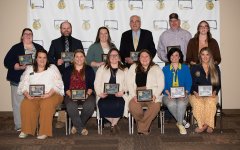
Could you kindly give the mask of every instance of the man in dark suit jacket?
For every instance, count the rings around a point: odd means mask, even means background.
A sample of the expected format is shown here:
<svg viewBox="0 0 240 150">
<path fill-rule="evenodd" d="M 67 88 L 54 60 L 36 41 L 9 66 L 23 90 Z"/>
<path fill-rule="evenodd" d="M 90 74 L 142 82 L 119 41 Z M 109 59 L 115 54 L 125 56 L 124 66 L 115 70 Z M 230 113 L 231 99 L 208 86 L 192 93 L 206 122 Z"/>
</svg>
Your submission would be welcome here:
<svg viewBox="0 0 240 150">
<path fill-rule="evenodd" d="M 150 51 L 152 55 L 153 59 L 154 58 L 156 54 L 156 50 L 155 45 L 153 39 L 152 33 L 150 31 L 143 29 L 139 28 L 141 27 L 141 20 L 140 16 L 134 15 L 130 17 L 130 24 L 131 30 L 129 30 L 123 33 L 121 38 L 120 49 L 120 53 L 123 64 L 124 63 L 129 67 L 134 62 L 130 57 L 130 52 L 133 51 L 133 52 L 136 51 L 137 52 L 143 50 L 141 49 L 146 49 Z M 135 46 L 135 39 L 137 43 Z"/>
<path fill-rule="evenodd" d="M 71 36 L 72 32 L 72 26 L 70 22 L 66 21 L 64 21 L 60 26 L 61 37 L 54 40 L 52 40 L 50 48 L 48 54 L 49 62 L 55 64 L 58 68 L 62 75 L 67 67 L 66 62 L 64 62 L 61 58 L 61 52 L 65 52 L 66 48 L 66 38 L 68 41 L 68 50 L 69 52 L 73 52 L 77 49 L 81 49 L 83 50 L 82 42 L 79 40 Z M 57 128 L 63 128 L 65 125 L 66 118 L 65 116 L 65 112 L 63 111 L 58 111 L 59 114 L 56 125 L 54 126 Z M 67 63 L 69 63 L 68 61 Z"/>
<path fill-rule="evenodd" d="M 83 50 L 82 42 L 79 40 L 71 36 L 72 32 L 72 26 L 70 22 L 66 21 L 64 21 L 60 26 L 61 37 L 58 38 L 54 40 L 52 40 L 50 48 L 48 53 L 48 57 L 50 62 L 51 63 L 55 64 L 59 69 L 62 75 L 63 71 L 64 73 L 65 67 L 65 63 L 61 58 L 61 52 L 65 52 L 65 38 L 68 38 L 69 44 L 69 52 L 73 52 L 77 49 L 81 49 Z"/>
</svg>

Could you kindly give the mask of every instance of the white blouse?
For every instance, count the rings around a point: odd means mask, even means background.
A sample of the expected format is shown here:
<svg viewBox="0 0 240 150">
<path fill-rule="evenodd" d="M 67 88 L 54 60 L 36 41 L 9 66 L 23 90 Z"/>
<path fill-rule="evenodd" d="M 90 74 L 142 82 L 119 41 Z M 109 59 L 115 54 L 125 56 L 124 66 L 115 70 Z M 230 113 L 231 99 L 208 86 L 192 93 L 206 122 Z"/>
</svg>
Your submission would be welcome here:
<svg viewBox="0 0 240 150">
<path fill-rule="evenodd" d="M 64 95 L 64 87 L 61 75 L 58 69 L 55 65 L 51 64 L 49 68 L 43 72 L 37 73 L 33 71 L 33 66 L 28 66 L 22 75 L 21 78 L 18 88 L 18 94 L 22 94 L 26 91 L 29 92 L 29 85 L 38 84 L 44 84 L 45 86 L 45 93 L 48 93 L 51 89 L 55 89 L 53 90 L 61 95 Z"/>
</svg>

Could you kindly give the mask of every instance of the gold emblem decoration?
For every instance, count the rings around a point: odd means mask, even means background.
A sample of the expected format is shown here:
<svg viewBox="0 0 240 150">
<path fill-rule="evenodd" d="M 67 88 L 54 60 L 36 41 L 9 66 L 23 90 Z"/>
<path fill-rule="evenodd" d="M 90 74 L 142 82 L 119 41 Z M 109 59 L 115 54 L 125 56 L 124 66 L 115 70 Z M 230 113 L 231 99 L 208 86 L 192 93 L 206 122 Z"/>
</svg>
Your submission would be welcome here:
<svg viewBox="0 0 240 150">
<path fill-rule="evenodd" d="M 200 77 L 200 71 L 196 71 L 198 72 L 195 72 L 195 76 L 198 77 Z"/>
<path fill-rule="evenodd" d="M 188 21 L 183 21 L 182 26 L 183 29 L 188 30 L 190 29 L 190 23 L 189 25 Z"/>
<path fill-rule="evenodd" d="M 108 9 L 110 10 L 114 10 L 115 9 L 115 5 L 114 0 L 110 0 L 107 4 Z"/>
<path fill-rule="evenodd" d="M 208 10 L 212 10 L 214 7 L 214 2 L 213 4 L 212 0 L 208 0 L 208 2 L 206 2 L 206 7 Z"/>
<path fill-rule="evenodd" d="M 159 0 L 156 5 L 157 9 L 161 10 L 165 8 L 164 0 Z"/>
<path fill-rule="evenodd" d="M 82 28 L 85 30 L 89 30 L 91 26 L 89 22 L 89 20 L 83 20 Z"/>
<path fill-rule="evenodd" d="M 33 21 L 32 27 L 36 30 L 40 29 L 41 28 L 40 19 L 34 19 L 34 23 Z"/>
<path fill-rule="evenodd" d="M 61 29 L 60 28 L 60 25 L 58 24 L 57 24 L 53 27 L 57 30 Z"/>
<path fill-rule="evenodd" d="M 133 10 L 134 6 L 133 8 L 133 4 L 132 4 L 130 5 L 129 6 L 130 10 Z"/>
<path fill-rule="evenodd" d="M 63 1 L 65 0 L 59 0 L 58 5 L 59 10 L 60 9 L 64 9 L 66 6 L 65 2 Z"/>
<path fill-rule="evenodd" d="M 80 9 L 83 10 L 84 10 L 85 7 L 84 4 L 80 4 Z"/>
<path fill-rule="evenodd" d="M 31 8 L 34 9 L 35 8 L 35 4 L 33 3 L 31 3 Z"/>
</svg>

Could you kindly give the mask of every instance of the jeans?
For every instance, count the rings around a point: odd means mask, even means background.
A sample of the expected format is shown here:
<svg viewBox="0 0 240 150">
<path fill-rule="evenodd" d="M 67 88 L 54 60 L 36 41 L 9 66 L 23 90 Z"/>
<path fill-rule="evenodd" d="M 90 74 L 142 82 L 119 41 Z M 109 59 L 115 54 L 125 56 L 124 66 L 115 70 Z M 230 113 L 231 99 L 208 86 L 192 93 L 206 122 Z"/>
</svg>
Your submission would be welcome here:
<svg viewBox="0 0 240 150">
<path fill-rule="evenodd" d="M 164 106 L 165 104 L 172 115 L 173 115 L 176 120 L 178 124 L 183 124 L 183 120 L 185 115 L 187 104 L 188 106 L 188 96 L 187 96 L 184 98 L 179 98 L 169 99 L 168 96 L 163 96 L 163 100 Z"/>
<path fill-rule="evenodd" d="M 69 116 L 72 120 L 73 126 L 77 128 L 78 133 L 81 134 L 82 130 L 84 129 L 86 124 L 88 120 L 92 115 L 96 106 L 96 97 L 94 95 L 90 95 L 85 101 L 82 106 L 81 114 L 79 116 L 78 106 L 79 106 L 78 102 L 76 102 L 72 101 L 70 97 L 66 96 L 65 95 L 64 101 L 66 105 L 67 111 L 67 112 Z"/>
<path fill-rule="evenodd" d="M 18 86 L 14 85 L 11 85 L 11 95 L 12 103 L 13 115 L 15 127 L 15 130 L 20 129 L 21 129 L 21 121 L 20 110 L 20 106 L 24 97 L 23 95 L 18 95 L 17 92 Z"/>
</svg>

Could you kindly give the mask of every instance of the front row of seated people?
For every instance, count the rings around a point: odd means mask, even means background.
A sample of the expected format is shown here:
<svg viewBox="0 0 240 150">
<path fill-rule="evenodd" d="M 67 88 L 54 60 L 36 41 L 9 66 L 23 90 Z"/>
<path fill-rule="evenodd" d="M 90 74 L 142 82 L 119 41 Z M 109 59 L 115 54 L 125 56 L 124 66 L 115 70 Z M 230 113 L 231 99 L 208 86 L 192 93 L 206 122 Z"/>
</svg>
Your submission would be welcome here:
<svg viewBox="0 0 240 150">
<path fill-rule="evenodd" d="M 189 100 L 193 110 L 193 114 L 198 123 L 198 127 L 194 130 L 198 133 L 205 131 L 212 134 L 214 127 L 214 116 L 216 112 L 217 95 L 220 89 L 220 71 L 218 66 L 214 64 L 212 53 L 209 48 L 205 47 L 200 50 L 200 64 L 191 67 L 191 72 L 187 65 L 183 64 L 183 53 L 177 48 L 173 48 L 169 51 L 167 56 L 170 64 L 164 67 L 162 72 L 160 67 L 154 63 L 150 52 L 145 49 L 141 50 L 138 56 L 138 61 L 131 66 L 129 70 L 122 65 L 119 52 L 116 48 L 112 48 L 108 53 L 106 63 L 98 68 L 95 76 L 93 69 L 85 63 L 85 54 L 83 50 L 75 50 L 74 55 L 73 64 L 67 68 L 62 77 L 55 65 L 48 63 L 47 54 L 47 50 L 37 50 L 36 54 L 36 58 L 33 65 L 27 67 L 21 78 L 18 89 L 18 93 L 24 95 L 24 99 L 21 105 L 22 130 L 19 136 L 21 138 L 26 138 L 29 134 L 34 135 L 39 123 L 39 130 L 38 139 L 45 139 L 49 136 L 52 136 L 52 126 L 53 116 L 58 105 L 62 103 L 63 99 L 67 109 L 67 112 L 73 123 L 72 133 L 77 133 L 81 135 L 87 135 L 86 123 L 92 115 L 97 104 L 98 110 L 101 118 L 106 118 L 111 124 L 110 133 L 115 134 L 119 132 L 118 122 L 120 118 L 127 115 L 129 111 L 133 116 L 136 121 L 138 133 L 146 135 L 150 134 L 150 126 L 160 109 L 160 101 L 162 100 L 177 121 L 176 125 L 179 129 L 180 134 L 186 134 L 187 132 L 183 125 L 183 119 Z M 40 97 L 33 97 L 29 95 L 29 85 L 34 84 L 45 84 L 45 94 Z M 140 89 L 152 89 L 152 101 L 148 102 L 139 102 L 135 92 Z M 73 101 L 71 97 L 71 89 L 84 89 L 86 92 L 86 101 Z M 198 96 L 198 85 L 213 85 L 213 91 L 212 96 L 206 97 Z M 170 92 L 170 88 L 181 86 L 185 88 L 185 97 L 181 98 L 171 98 Z M 115 94 L 108 94 L 104 92 L 104 83 L 115 83 L 119 84 L 119 91 Z M 82 105 L 81 113 L 79 116 L 78 105 Z"/>
</svg>

